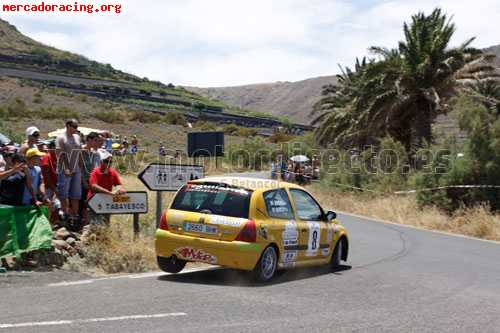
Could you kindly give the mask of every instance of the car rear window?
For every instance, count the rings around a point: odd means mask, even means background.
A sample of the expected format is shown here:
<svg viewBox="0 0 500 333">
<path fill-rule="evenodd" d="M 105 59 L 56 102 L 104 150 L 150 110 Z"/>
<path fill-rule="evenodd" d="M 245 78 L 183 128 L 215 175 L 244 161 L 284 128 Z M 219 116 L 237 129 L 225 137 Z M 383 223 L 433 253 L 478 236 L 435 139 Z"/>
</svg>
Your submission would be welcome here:
<svg viewBox="0 0 500 333">
<path fill-rule="evenodd" d="M 249 214 L 249 208 L 252 191 L 243 189 L 210 184 L 187 184 L 180 190 L 175 198 L 171 207 L 172 209 L 195 212 L 199 212 L 241 218 L 248 218 Z"/>
</svg>

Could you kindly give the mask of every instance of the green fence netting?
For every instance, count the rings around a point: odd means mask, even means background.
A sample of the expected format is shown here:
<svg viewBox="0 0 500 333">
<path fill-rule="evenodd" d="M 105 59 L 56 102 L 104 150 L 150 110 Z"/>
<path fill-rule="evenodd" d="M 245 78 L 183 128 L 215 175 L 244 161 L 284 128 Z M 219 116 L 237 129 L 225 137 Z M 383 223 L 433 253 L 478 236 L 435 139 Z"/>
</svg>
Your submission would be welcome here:
<svg viewBox="0 0 500 333">
<path fill-rule="evenodd" d="M 47 207 L 37 208 L 33 206 L 14 207 L 12 206 L 0 205 L 0 257 L 11 256 L 18 256 L 22 253 L 40 249 L 50 249 L 53 235 L 50 223 L 48 219 L 48 212 Z"/>
</svg>

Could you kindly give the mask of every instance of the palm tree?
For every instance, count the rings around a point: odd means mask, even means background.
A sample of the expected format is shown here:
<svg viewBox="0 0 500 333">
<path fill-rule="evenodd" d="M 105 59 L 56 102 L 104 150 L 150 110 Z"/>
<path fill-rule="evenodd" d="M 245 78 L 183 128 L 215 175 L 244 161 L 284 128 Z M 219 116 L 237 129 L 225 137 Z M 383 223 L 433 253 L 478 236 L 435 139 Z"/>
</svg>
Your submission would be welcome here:
<svg viewBox="0 0 500 333">
<path fill-rule="evenodd" d="M 320 100 L 314 108 L 313 113 L 324 112 L 314 119 L 320 125 L 316 132 L 319 142 L 323 143 L 328 138 L 333 138 L 335 142 L 347 142 L 372 141 L 386 135 L 391 136 L 404 145 L 409 155 L 426 142 L 432 142 L 431 126 L 438 114 L 446 112 L 445 100 L 452 96 L 459 85 L 459 79 L 489 72 L 494 67 L 484 62 L 487 57 L 477 50 L 469 47 L 474 38 L 468 40 L 458 47 L 449 49 L 450 41 L 455 31 L 455 26 L 438 7 L 428 16 L 422 13 L 412 16 L 411 24 L 404 23 L 404 38 L 394 50 L 381 47 L 371 47 L 370 51 L 376 56 L 377 60 L 358 62 L 354 72 L 348 71 L 339 76 L 340 87 L 335 91 L 331 88 L 325 89 L 326 96 Z M 334 133 L 326 133 L 328 127 Z"/>
</svg>

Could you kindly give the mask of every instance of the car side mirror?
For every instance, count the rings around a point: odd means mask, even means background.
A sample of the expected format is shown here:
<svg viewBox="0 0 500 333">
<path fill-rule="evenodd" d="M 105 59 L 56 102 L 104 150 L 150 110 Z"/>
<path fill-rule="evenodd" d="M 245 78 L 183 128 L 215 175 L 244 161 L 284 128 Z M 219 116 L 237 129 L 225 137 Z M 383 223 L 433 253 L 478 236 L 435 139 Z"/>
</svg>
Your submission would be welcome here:
<svg viewBox="0 0 500 333">
<path fill-rule="evenodd" d="M 336 213 L 332 211 L 328 211 L 325 216 L 328 223 L 329 222 L 330 222 L 334 220 L 335 218 L 336 220 L 337 215 Z"/>
</svg>

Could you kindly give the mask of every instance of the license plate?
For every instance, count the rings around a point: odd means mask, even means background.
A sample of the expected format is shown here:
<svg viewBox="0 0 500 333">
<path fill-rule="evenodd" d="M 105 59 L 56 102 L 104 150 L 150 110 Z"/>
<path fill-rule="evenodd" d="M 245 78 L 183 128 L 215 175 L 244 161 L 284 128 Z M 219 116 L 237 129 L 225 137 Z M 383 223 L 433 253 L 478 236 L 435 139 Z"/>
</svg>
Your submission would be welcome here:
<svg viewBox="0 0 500 333">
<path fill-rule="evenodd" d="M 184 231 L 187 232 L 192 232 L 210 234 L 216 234 L 217 232 L 217 227 L 204 224 L 188 223 L 184 223 Z"/>
</svg>

